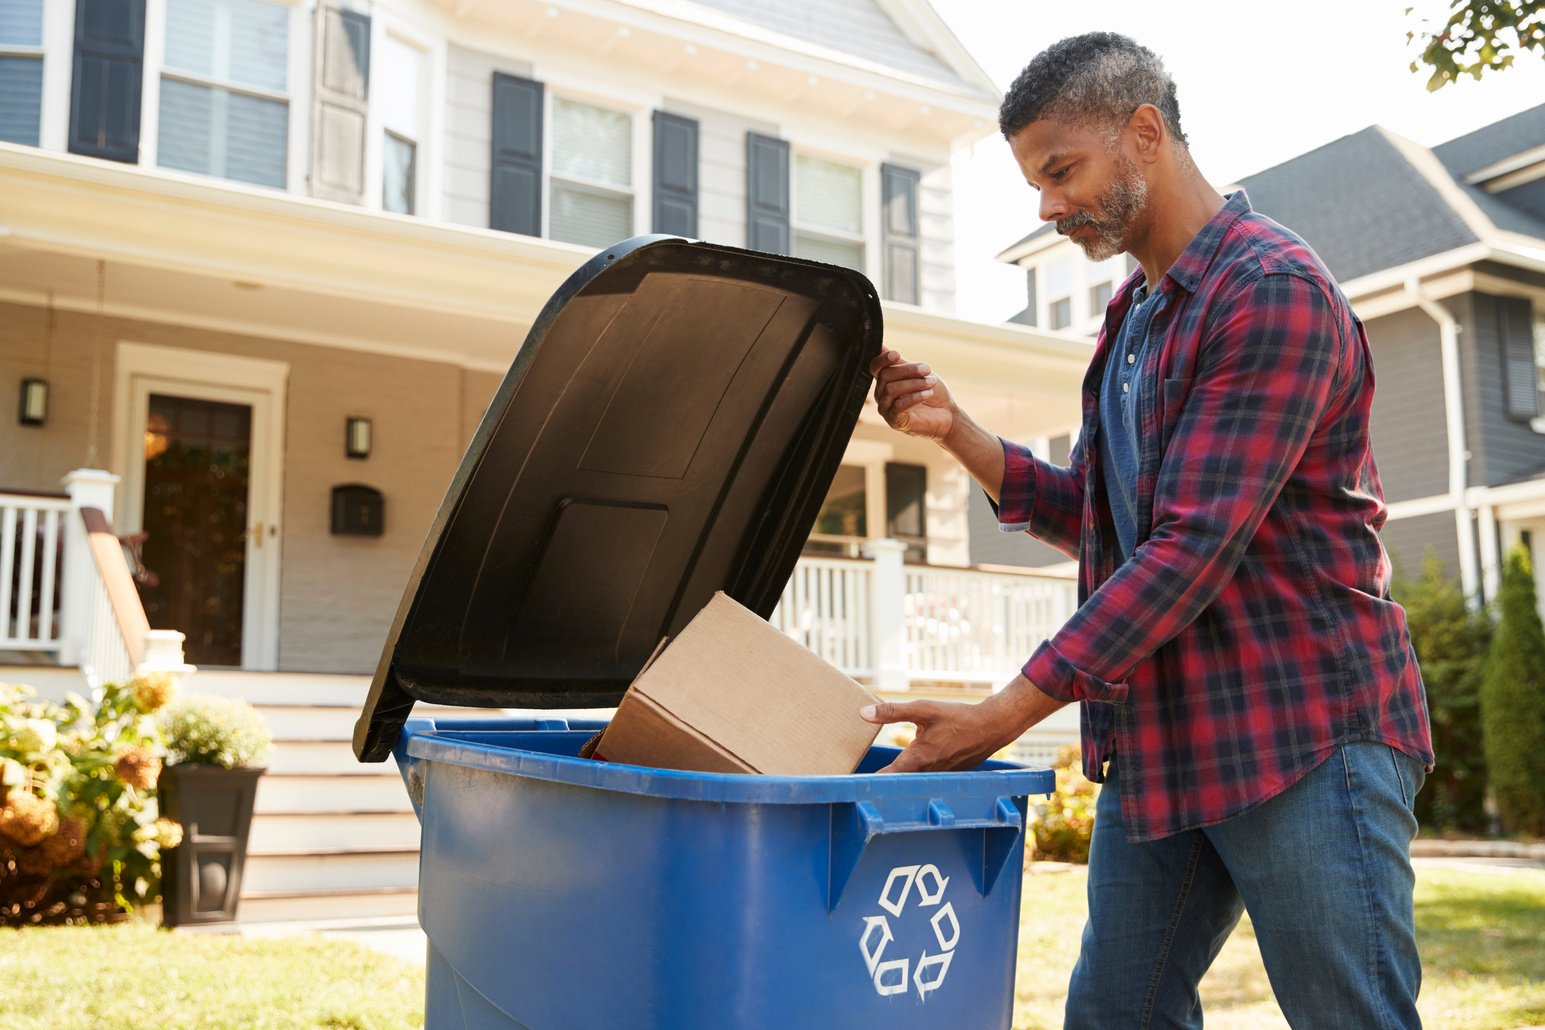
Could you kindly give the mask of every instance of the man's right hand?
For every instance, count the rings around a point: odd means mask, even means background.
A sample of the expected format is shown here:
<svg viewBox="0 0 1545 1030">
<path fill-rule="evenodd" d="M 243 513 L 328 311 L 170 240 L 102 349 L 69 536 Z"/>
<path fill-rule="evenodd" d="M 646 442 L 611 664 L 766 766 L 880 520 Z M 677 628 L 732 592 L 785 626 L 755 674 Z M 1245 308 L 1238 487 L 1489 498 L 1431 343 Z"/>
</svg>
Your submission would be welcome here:
<svg viewBox="0 0 1545 1030">
<path fill-rule="evenodd" d="M 875 399 L 880 414 L 893 429 L 915 437 L 943 441 L 955 426 L 958 411 L 946 386 L 925 363 L 906 363 L 897 351 L 887 349 L 870 363 L 869 372 L 876 380 Z"/>
</svg>

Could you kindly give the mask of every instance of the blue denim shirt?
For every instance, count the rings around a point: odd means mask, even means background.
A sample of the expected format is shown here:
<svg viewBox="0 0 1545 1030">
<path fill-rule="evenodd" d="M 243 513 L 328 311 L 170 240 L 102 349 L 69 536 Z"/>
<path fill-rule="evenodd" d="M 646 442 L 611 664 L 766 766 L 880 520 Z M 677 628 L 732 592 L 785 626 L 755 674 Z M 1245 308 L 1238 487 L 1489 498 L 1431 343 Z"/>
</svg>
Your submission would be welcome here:
<svg viewBox="0 0 1545 1030">
<path fill-rule="evenodd" d="M 1136 545 L 1137 531 L 1136 497 L 1140 452 L 1139 429 L 1141 422 L 1136 407 L 1140 392 L 1136 378 L 1143 366 L 1143 356 L 1154 315 L 1163 306 L 1163 291 L 1149 292 L 1144 284 L 1139 284 L 1106 364 L 1099 400 L 1099 437 L 1109 490 L 1110 509 L 1116 531 L 1118 547 L 1117 565 L 1130 557 Z"/>
</svg>

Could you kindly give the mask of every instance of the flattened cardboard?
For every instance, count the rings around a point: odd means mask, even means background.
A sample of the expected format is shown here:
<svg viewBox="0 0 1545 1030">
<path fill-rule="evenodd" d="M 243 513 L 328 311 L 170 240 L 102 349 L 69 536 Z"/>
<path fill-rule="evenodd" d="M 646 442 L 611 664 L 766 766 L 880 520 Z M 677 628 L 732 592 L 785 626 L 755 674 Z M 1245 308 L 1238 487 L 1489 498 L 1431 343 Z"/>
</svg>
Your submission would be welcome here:
<svg viewBox="0 0 1545 1030">
<path fill-rule="evenodd" d="M 634 681 L 595 748 L 595 757 L 614 762 L 705 772 L 734 772 L 792 776 L 849 774 L 858 766 L 880 729 L 860 718 L 858 710 L 877 700 L 869 691 L 720 591 L 686 627 L 655 656 Z"/>
</svg>

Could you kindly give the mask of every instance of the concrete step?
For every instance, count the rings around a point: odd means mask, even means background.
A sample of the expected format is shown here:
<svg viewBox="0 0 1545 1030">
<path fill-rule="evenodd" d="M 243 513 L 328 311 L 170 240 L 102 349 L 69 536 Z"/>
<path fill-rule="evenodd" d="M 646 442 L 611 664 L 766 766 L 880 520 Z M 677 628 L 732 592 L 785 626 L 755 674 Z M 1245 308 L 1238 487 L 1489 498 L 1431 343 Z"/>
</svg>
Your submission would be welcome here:
<svg viewBox="0 0 1545 1030">
<path fill-rule="evenodd" d="M 390 848 L 372 849 L 354 849 L 332 852 L 298 851 L 259 852 L 249 848 L 243 879 L 243 893 L 286 892 L 302 892 L 417 887 L 419 851 Z"/>
<path fill-rule="evenodd" d="M 301 920 L 372 918 L 391 916 L 417 916 L 417 890 L 415 886 L 408 888 L 358 889 L 322 891 L 301 891 L 243 892 L 238 909 L 238 923 L 252 923 Z"/>
<path fill-rule="evenodd" d="M 386 812 L 321 811 L 301 813 L 272 813 L 255 815 L 248 847 L 256 851 L 332 850 L 351 847 L 417 850 L 420 840 L 420 824 L 412 812 Z"/>
<path fill-rule="evenodd" d="M 355 708 L 356 714 L 365 700 L 371 680 L 369 676 L 301 673 L 260 673 L 229 670 L 201 670 L 184 681 L 187 691 L 242 698 L 258 705 L 273 704 L 324 705 Z"/>
<path fill-rule="evenodd" d="M 378 773 L 354 775 L 320 774 L 265 774 L 259 781 L 254 809 L 255 813 L 352 812 L 412 812 L 405 786 L 394 765 L 381 765 Z"/>
</svg>

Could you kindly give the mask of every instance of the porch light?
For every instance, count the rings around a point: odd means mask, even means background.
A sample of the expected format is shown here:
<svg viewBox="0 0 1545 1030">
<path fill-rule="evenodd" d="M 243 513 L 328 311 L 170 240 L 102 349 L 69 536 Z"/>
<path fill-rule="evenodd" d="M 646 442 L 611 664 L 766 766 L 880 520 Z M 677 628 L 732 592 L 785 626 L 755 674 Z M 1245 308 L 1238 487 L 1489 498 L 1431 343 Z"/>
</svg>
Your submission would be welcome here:
<svg viewBox="0 0 1545 1030">
<path fill-rule="evenodd" d="M 353 459 L 364 459 L 370 457 L 372 426 L 370 418 L 350 417 L 346 420 L 346 433 L 345 452 L 347 457 Z"/>
<path fill-rule="evenodd" d="M 47 381 L 39 378 L 25 378 L 21 381 L 18 411 L 18 420 L 21 425 L 41 426 L 46 420 L 49 388 Z"/>
</svg>

